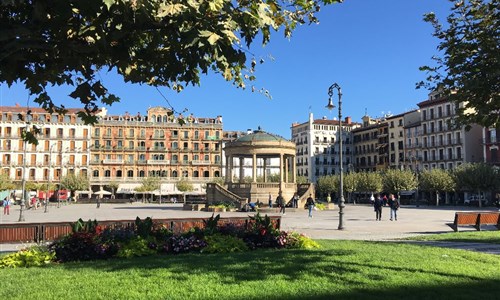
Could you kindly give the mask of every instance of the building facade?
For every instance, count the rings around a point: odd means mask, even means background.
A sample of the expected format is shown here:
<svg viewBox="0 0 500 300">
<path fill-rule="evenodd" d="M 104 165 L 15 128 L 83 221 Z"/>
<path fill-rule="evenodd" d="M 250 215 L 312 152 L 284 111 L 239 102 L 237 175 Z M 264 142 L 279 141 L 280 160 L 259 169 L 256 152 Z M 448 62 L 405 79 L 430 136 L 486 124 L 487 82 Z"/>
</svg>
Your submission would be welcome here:
<svg viewBox="0 0 500 300">
<path fill-rule="evenodd" d="M 306 176 L 310 182 L 316 182 L 320 176 L 340 174 L 340 145 L 339 141 L 340 137 L 340 122 L 337 120 L 328 120 L 325 118 L 315 120 L 310 112 L 308 122 L 300 124 L 296 123 L 292 124 L 291 130 L 292 134 L 292 140 L 297 146 L 296 163 L 298 176 Z M 343 166 L 347 169 L 352 166 L 353 146 L 351 131 L 361 125 L 352 122 L 350 117 L 346 117 L 342 123 L 343 159 Z"/>
<path fill-rule="evenodd" d="M 143 178 L 152 176 L 160 179 L 161 187 L 160 193 L 167 194 L 175 191 L 175 182 L 182 178 L 188 179 L 196 184 L 195 189 L 200 191 L 200 186 L 216 177 L 221 177 L 222 139 L 222 117 L 204 118 L 192 116 L 185 117 L 181 116 L 175 117 L 172 111 L 163 107 L 153 107 L 148 109 L 146 115 L 108 115 L 104 109 L 99 115 L 99 121 L 92 129 L 91 166 L 91 181 L 94 191 L 112 182 L 120 184 L 117 193 L 132 193 L 135 188 L 141 185 Z"/>
<path fill-rule="evenodd" d="M 82 121 L 77 114 L 80 110 L 76 109 L 68 109 L 66 115 L 51 114 L 40 108 L 30 108 L 18 106 L 11 107 L 3 106 L 0 110 L 0 138 L 1 172 L 11 178 L 17 183 L 21 183 L 23 179 L 38 183 L 46 183 L 50 181 L 56 184 L 61 178 L 69 173 L 86 176 L 89 172 L 90 144 L 90 137 L 91 127 Z M 23 136 L 26 131 L 39 132 L 36 136 L 38 140 L 38 145 L 30 144 L 23 140 Z"/>
<path fill-rule="evenodd" d="M 429 169 L 439 168 L 444 169 L 453 169 L 463 163 L 468 162 L 474 163 L 483 161 L 483 152 L 480 140 L 482 133 L 482 128 L 478 125 L 472 125 L 469 131 L 462 127 L 456 128 L 452 124 L 452 120 L 456 114 L 455 104 L 451 103 L 447 98 L 442 96 L 439 92 L 433 92 L 429 94 L 429 99 L 419 103 L 421 122 L 421 137 L 422 169 Z"/>
</svg>

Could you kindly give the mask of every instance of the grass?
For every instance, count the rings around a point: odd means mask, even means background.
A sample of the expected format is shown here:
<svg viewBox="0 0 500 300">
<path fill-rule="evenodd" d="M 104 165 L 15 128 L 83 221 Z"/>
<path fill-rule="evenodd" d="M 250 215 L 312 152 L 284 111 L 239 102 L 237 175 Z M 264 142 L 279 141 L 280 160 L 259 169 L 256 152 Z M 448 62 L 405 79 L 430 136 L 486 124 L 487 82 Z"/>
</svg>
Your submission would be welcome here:
<svg viewBox="0 0 500 300">
<path fill-rule="evenodd" d="M 496 230 L 489 231 L 473 231 L 457 232 L 437 234 L 417 236 L 413 237 L 407 238 L 408 240 L 429 241 L 439 241 L 462 242 L 472 242 L 483 243 L 500 244 L 500 231 Z"/>
<path fill-rule="evenodd" d="M 172 256 L 154 256 L 122 260 L 116 259 L 105 261 L 82 262 L 54 265 L 44 268 L 14 269 L 0 269 L 0 299 L 232 299 L 432 299 L 496 299 L 500 292 L 500 256 L 466 251 L 401 243 L 350 241 L 329 241 L 320 241 L 322 248 L 317 250 L 262 250 L 242 253 L 224 254 L 192 254 Z"/>
</svg>

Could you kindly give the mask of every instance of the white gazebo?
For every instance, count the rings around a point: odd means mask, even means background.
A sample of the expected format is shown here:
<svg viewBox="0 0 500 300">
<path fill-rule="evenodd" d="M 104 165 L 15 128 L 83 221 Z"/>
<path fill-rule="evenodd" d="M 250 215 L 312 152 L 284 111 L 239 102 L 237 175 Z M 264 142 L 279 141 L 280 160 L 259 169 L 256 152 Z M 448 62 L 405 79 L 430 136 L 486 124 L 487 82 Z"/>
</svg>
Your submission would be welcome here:
<svg viewBox="0 0 500 300">
<path fill-rule="evenodd" d="M 253 132 L 225 145 L 224 150 L 226 158 L 225 183 L 229 191 L 248 199 L 252 202 L 258 201 L 267 203 L 268 198 L 270 193 L 274 201 L 280 191 L 287 202 L 297 190 L 296 183 L 296 172 L 295 168 L 296 150 L 296 144 L 279 136 L 265 132 L 259 129 Z M 279 182 L 269 182 L 269 176 L 271 168 L 270 162 L 272 159 L 279 160 L 278 174 L 279 176 Z M 245 176 L 247 168 L 251 168 L 251 180 L 246 180 Z"/>
</svg>

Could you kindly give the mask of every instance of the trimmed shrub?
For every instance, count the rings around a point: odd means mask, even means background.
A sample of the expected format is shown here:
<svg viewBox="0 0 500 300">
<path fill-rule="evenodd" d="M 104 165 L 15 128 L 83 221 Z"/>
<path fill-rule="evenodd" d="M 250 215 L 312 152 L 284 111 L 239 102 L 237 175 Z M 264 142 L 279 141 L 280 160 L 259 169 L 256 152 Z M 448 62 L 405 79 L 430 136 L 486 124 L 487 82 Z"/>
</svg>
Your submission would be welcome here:
<svg viewBox="0 0 500 300">
<path fill-rule="evenodd" d="M 233 236 L 218 234 L 213 234 L 215 235 L 207 236 L 205 239 L 208 245 L 200 251 L 202 252 L 207 253 L 226 253 L 235 252 L 248 251 L 248 247 L 242 239 Z"/>
<path fill-rule="evenodd" d="M 0 268 L 7 268 L 30 267 L 41 267 L 51 263 L 55 256 L 55 253 L 48 251 L 47 247 L 39 246 L 33 246 L 5 256 L 0 259 Z"/>
</svg>

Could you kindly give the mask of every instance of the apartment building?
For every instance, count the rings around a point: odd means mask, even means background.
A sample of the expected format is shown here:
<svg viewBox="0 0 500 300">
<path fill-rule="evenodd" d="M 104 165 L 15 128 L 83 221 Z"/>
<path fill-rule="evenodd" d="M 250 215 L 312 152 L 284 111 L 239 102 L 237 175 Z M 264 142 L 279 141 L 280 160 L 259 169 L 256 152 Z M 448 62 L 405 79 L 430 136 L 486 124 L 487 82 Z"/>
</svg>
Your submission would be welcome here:
<svg viewBox="0 0 500 300">
<path fill-rule="evenodd" d="M 1 171 L 19 184 L 23 179 L 39 183 L 51 181 L 55 183 L 68 173 L 73 173 L 86 176 L 89 171 L 90 143 L 90 135 L 91 127 L 85 124 L 78 116 L 79 109 L 68 109 L 66 115 L 51 114 L 40 108 L 31 108 L 17 106 L 0 106 L 0 139 Z M 36 136 L 38 140 L 38 145 L 29 144 L 22 139 L 25 131 L 40 131 Z"/>
<path fill-rule="evenodd" d="M 91 180 L 93 190 L 99 189 L 111 182 L 119 183 L 118 193 L 133 193 L 134 189 L 140 185 L 143 178 L 150 176 L 158 177 L 162 183 L 160 193 L 165 194 L 175 191 L 175 183 L 181 178 L 190 179 L 195 185 L 195 189 L 200 190 L 202 184 L 211 180 L 215 177 L 221 177 L 222 137 L 222 120 L 220 116 L 213 118 L 196 117 L 192 115 L 187 117 L 181 116 L 175 117 L 172 111 L 163 107 L 153 107 L 148 109 L 146 114 L 128 115 L 108 115 L 105 109 L 99 115 L 99 122 L 92 128 L 91 167 Z"/>
<path fill-rule="evenodd" d="M 472 125 L 468 131 L 463 127 L 455 128 L 452 124 L 452 120 L 456 113 L 455 104 L 450 102 L 447 98 L 442 96 L 438 90 L 429 94 L 429 98 L 423 102 L 417 103 L 420 109 L 421 125 L 421 137 L 422 165 L 423 169 L 432 169 L 437 168 L 448 169 L 452 169 L 465 162 L 483 162 L 483 150 L 480 141 L 482 134 L 482 128 L 478 125 Z"/>
<path fill-rule="evenodd" d="M 492 128 L 483 128 L 483 137 L 482 141 L 483 149 L 483 157 L 485 163 L 494 165 L 500 167 L 500 154 L 499 150 L 500 146 L 500 129 Z"/>
<path fill-rule="evenodd" d="M 388 168 L 394 168 L 403 169 L 405 164 L 404 129 L 404 113 L 402 114 L 395 115 L 385 118 L 388 126 Z"/>
<path fill-rule="evenodd" d="M 377 167 L 379 151 L 378 147 L 379 143 L 379 135 L 380 119 L 373 119 L 366 114 L 362 119 L 362 126 L 352 130 L 352 135 L 354 152 L 353 153 L 353 165 L 355 172 L 360 172 L 364 171 L 368 172 L 377 170 Z"/>
<path fill-rule="evenodd" d="M 315 120 L 310 112 L 308 122 L 302 123 L 295 123 L 291 125 L 292 140 L 297 146 L 296 159 L 297 175 L 307 177 L 310 182 L 316 182 L 319 176 L 336 174 L 340 174 L 340 146 L 339 142 L 340 138 L 340 122 L 337 120 L 329 120 L 325 118 Z M 361 125 L 358 123 L 353 123 L 350 117 L 346 117 L 342 124 L 342 134 L 343 148 L 342 146 L 344 172 L 352 167 L 353 149 L 353 140 L 350 132 Z"/>
<path fill-rule="evenodd" d="M 403 114 L 404 142 L 404 168 L 407 169 L 417 171 L 421 170 L 421 166 L 420 164 L 422 160 L 421 150 L 421 121 L 420 110 L 413 110 Z"/>
</svg>

